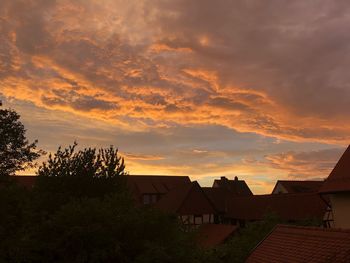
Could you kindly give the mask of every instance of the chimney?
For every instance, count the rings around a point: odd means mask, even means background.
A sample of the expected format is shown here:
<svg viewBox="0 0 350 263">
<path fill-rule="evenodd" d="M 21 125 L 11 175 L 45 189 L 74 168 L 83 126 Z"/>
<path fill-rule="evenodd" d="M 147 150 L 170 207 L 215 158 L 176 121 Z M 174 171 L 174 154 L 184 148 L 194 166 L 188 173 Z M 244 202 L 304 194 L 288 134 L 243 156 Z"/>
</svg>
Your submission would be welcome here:
<svg viewBox="0 0 350 263">
<path fill-rule="evenodd" d="M 234 178 L 235 181 L 238 181 L 238 177 L 236 175 Z"/>
<path fill-rule="evenodd" d="M 225 176 L 221 176 L 221 180 L 223 181 L 227 181 L 228 180 Z"/>
</svg>

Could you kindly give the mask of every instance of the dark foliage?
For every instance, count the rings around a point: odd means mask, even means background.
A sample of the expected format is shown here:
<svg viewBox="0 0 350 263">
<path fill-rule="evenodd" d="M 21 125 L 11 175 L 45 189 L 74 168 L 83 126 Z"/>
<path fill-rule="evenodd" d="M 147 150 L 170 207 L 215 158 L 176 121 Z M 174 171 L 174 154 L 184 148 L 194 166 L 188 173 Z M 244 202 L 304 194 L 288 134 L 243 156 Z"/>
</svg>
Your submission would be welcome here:
<svg viewBox="0 0 350 263">
<path fill-rule="evenodd" d="M 94 148 L 87 148 L 76 152 L 77 142 L 65 149 L 60 147 L 54 155 L 50 154 L 47 162 L 43 163 L 38 170 L 38 179 L 34 191 L 40 192 L 40 196 L 45 196 L 44 200 L 47 204 L 47 208 L 58 207 L 73 198 L 100 197 L 109 194 L 122 191 L 126 188 L 124 179 L 126 174 L 125 169 L 124 159 L 118 156 L 118 149 L 114 149 L 113 146 L 97 150 Z M 56 202 L 53 207 L 51 202 Z"/>
<path fill-rule="evenodd" d="M 165 214 L 146 207 L 135 206 L 124 181 L 125 176 L 123 160 L 117 156 L 117 151 L 112 148 L 99 150 L 87 149 L 75 153 L 76 143 L 67 149 L 58 151 L 54 156 L 50 156 L 48 162 L 39 168 L 39 175 L 34 188 L 30 190 L 20 187 L 10 180 L 1 184 L 0 199 L 0 262 L 138 262 L 142 263 L 151 262 L 201 262 L 200 256 L 192 238 L 192 234 L 183 231 L 176 216 Z"/>
<path fill-rule="evenodd" d="M 27 139 L 25 135 L 26 131 L 23 125 L 20 121 L 20 117 L 15 111 L 8 109 L 0 109 L 0 175 L 13 175 L 16 171 L 23 170 L 27 168 L 35 166 L 34 161 L 39 158 L 43 151 L 37 150 L 37 141 L 30 143 Z"/>
<path fill-rule="evenodd" d="M 50 153 L 48 161 L 41 166 L 38 171 L 38 176 L 57 177 L 99 177 L 110 178 L 126 174 L 125 169 L 124 159 L 118 156 L 118 150 L 111 146 L 108 149 L 102 148 L 97 151 L 96 148 L 86 148 L 77 152 L 76 151 L 77 142 L 63 150 L 60 146 L 54 156 Z"/>
<path fill-rule="evenodd" d="M 277 224 L 288 224 L 304 226 L 318 226 L 323 225 L 321 221 L 317 219 L 311 219 L 303 221 L 294 222 L 290 222 L 282 220 L 274 214 L 267 214 L 264 219 L 265 220 L 254 222 L 248 223 L 246 227 L 240 229 L 238 234 L 234 235 L 229 241 L 222 245 L 214 249 L 208 251 L 204 251 L 203 253 L 208 262 L 212 263 L 219 262 L 226 263 L 230 262 L 235 263 L 243 263 L 252 251 L 273 229 Z"/>
</svg>

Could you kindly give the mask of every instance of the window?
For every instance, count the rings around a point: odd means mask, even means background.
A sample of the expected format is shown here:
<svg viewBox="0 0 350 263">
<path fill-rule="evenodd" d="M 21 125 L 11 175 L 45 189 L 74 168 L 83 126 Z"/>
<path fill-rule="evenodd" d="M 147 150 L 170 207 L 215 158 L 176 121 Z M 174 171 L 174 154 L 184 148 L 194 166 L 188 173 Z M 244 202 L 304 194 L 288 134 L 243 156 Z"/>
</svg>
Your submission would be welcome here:
<svg viewBox="0 0 350 263">
<path fill-rule="evenodd" d="M 194 218 L 194 224 L 198 225 L 199 224 L 203 224 L 203 216 L 201 215 L 195 215 Z"/>
<path fill-rule="evenodd" d="M 150 204 L 151 202 L 151 200 L 150 195 L 146 194 L 144 194 L 143 197 L 143 204 Z"/>
<path fill-rule="evenodd" d="M 204 214 L 203 217 L 203 223 L 211 223 L 212 222 L 212 218 L 211 214 Z"/>
<path fill-rule="evenodd" d="M 151 197 L 151 203 L 156 203 L 157 202 L 157 198 L 158 199 L 156 194 L 152 194 Z"/>
</svg>

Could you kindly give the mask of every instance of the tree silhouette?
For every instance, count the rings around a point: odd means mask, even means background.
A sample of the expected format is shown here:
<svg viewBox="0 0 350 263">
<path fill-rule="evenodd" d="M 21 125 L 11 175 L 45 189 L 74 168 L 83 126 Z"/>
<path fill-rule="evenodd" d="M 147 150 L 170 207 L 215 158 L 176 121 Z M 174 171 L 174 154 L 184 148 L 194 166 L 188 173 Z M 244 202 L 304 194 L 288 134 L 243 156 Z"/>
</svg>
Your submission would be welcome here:
<svg viewBox="0 0 350 263">
<path fill-rule="evenodd" d="M 37 150 L 37 140 L 31 143 L 30 143 L 26 137 L 26 131 L 23 125 L 20 120 L 20 115 L 12 109 L 0 109 L 0 176 L 9 175 L 13 175 L 17 171 L 24 170 L 35 166 L 34 161 L 40 157 L 44 152 L 40 150 Z M 1 101 L 0 104 L 1 107 Z"/>
<path fill-rule="evenodd" d="M 53 199 L 57 207 L 67 202 L 72 197 L 99 197 L 116 192 L 125 191 L 125 174 L 126 176 L 124 159 L 118 155 L 118 150 L 111 146 L 108 148 L 102 148 L 98 150 L 95 148 L 87 148 L 77 151 L 77 143 L 76 142 L 63 150 L 60 146 L 55 154 L 50 154 L 48 160 L 41 165 L 37 171 L 38 177 L 36 181 L 36 190 L 49 195 L 46 199 Z M 52 204 L 47 207 L 51 210 L 54 206 Z"/>
<path fill-rule="evenodd" d="M 76 152 L 77 143 L 75 143 L 62 150 L 60 146 L 54 155 L 50 154 L 47 162 L 45 162 L 38 168 L 38 176 L 57 177 L 74 176 L 78 177 L 82 176 L 84 177 L 107 178 L 111 178 L 122 175 L 126 175 L 125 168 L 124 159 L 118 155 L 118 150 L 111 146 L 108 148 L 102 148 L 98 150 L 95 148 L 86 148 Z"/>
</svg>

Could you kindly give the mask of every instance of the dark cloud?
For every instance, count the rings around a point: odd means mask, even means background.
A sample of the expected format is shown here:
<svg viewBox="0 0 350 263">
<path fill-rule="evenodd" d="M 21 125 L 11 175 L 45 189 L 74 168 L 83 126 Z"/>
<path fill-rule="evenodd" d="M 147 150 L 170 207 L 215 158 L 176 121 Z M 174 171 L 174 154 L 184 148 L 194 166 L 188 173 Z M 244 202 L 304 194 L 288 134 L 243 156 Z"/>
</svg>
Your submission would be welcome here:
<svg viewBox="0 0 350 263">
<path fill-rule="evenodd" d="M 249 111 L 249 107 L 246 105 L 242 103 L 233 101 L 227 98 L 220 97 L 216 97 L 216 98 L 211 99 L 208 104 L 209 105 L 215 107 L 221 108 L 229 110 L 236 110 L 245 111 Z"/>
<path fill-rule="evenodd" d="M 55 89 L 53 92 L 53 96 L 49 97 L 44 95 L 41 99 L 44 104 L 50 106 L 68 106 L 76 110 L 81 111 L 90 111 L 96 109 L 106 111 L 118 108 L 118 104 L 103 100 L 102 100 L 92 96 L 82 95 L 72 90 L 69 91 L 65 90 L 59 90 Z"/>
<path fill-rule="evenodd" d="M 334 160 L 321 149 L 347 144 L 350 137 L 349 111 L 350 91 L 350 76 L 347 71 L 350 65 L 350 36 L 348 32 L 350 5 L 347 1 L 289 1 L 285 0 L 259 1 L 162 0 L 144 1 L 103 0 L 99 1 L 1 0 L 0 5 L 0 89 L 4 97 L 33 103 L 32 112 L 40 107 L 67 112 L 75 116 L 94 118 L 98 125 L 71 128 L 73 121 L 63 124 L 58 120 L 51 126 L 47 116 L 38 128 L 31 122 L 29 127 L 46 139 L 57 128 L 63 141 L 80 136 L 86 142 L 114 141 L 116 137 L 127 152 L 144 159 L 143 164 L 147 163 L 147 156 L 165 156 L 156 163 L 177 171 L 201 172 L 204 164 L 209 171 L 224 172 L 219 168 L 233 169 L 232 163 L 246 165 L 242 160 L 254 160 L 248 166 L 261 165 L 267 168 L 278 168 L 291 175 L 311 176 L 311 171 L 325 172 L 331 161 L 324 160 L 320 156 Z M 102 126 L 101 119 L 107 122 L 107 130 L 96 130 L 96 126 Z M 261 162 L 261 156 L 266 152 L 270 153 L 266 163 Z M 284 155 L 275 155 L 288 149 L 295 151 Z M 336 145 L 322 145 L 318 143 L 336 143 Z M 318 156 L 316 161 L 310 155 Z M 46 124 L 48 133 L 43 131 Z M 48 138 L 45 143 L 52 144 Z M 32 120 L 30 113 L 27 118 Z"/>
<path fill-rule="evenodd" d="M 227 126 L 234 129 L 293 139 L 346 141 L 348 126 L 342 130 L 341 123 L 347 121 L 348 102 L 350 98 L 349 75 L 346 70 L 349 66 L 349 39 L 347 31 L 349 5 L 344 1 L 331 2 L 315 1 L 307 2 L 273 1 L 263 4 L 258 1 L 191 1 L 155 1 L 151 3 L 133 2 L 128 3 L 103 1 L 99 2 L 84 1 L 64 2 L 38 0 L 29 2 L 17 1 L 3 1 L 0 13 L 3 40 L 0 49 L 0 76 L 7 84 L 39 92 L 45 105 L 64 104 L 74 110 L 83 112 L 90 108 L 113 109 L 107 102 L 111 97 L 121 102 L 126 110 L 138 103 L 145 117 L 160 122 L 165 120 L 154 116 L 155 111 L 178 113 L 192 111 L 197 113 L 184 119 L 175 114 L 167 117 L 176 123 L 199 121 Z M 103 96 L 94 99 L 87 97 L 69 101 L 48 95 L 58 81 L 64 82 L 74 89 L 83 86 L 89 91 L 97 89 Z M 242 117 L 233 122 L 232 111 Z M 166 47 L 166 51 L 157 50 L 157 44 Z M 11 77 L 21 83 L 15 83 Z M 109 116 L 118 116 L 120 112 Z M 34 63 L 39 58 L 42 62 Z M 209 105 L 212 109 L 204 109 Z"/>
<path fill-rule="evenodd" d="M 163 36 L 167 44 L 176 47 L 188 47 L 196 50 L 197 60 L 204 62 L 205 68 L 215 68 L 219 63 L 222 80 L 234 85 L 243 86 L 256 90 L 264 90 L 277 101 L 299 115 L 319 116 L 325 118 L 344 115 L 349 109 L 348 102 L 350 98 L 349 75 L 345 72 L 349 65 L 349 34 L 346 33 L 349 20 L 350 5 L 345 1 L 330 2 L 320 1 L 271 1 L 267 3 L 258 1 L 205 1 L 200 0 L 189 3 L 185 1 L 154 1 L 152 7 L 159 9 L 157 22 L 163 30 Z M 204 35 L 208 40 L 207 45 L 200 45 L 200 39 Z"/>
</svg>

